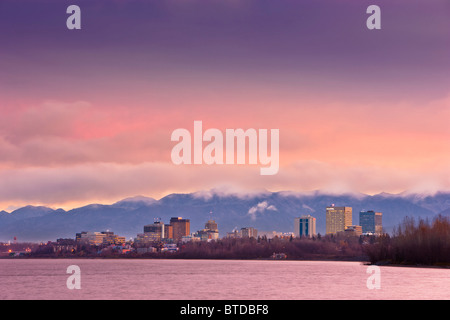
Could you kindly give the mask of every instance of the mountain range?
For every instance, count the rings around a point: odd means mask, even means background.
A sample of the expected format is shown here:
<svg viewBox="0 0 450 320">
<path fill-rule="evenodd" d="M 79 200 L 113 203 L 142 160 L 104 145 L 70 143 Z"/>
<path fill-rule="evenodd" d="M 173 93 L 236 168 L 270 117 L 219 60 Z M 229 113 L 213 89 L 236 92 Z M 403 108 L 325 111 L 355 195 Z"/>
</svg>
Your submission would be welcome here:
<svg viewBox="0 0 450 320">
<path fill-rule="evenodd" d="M 149 197 L 139 196 L 124 199 L 113 204 L 92 204 L 70 210 L 54 209 L 42 206 L 26 206 L 10 212 L 0 211 L 0 241 L 8 241 L 16 237 L 19 242 L 39 242 L 54 241 L 58 238 L 74 238 L 77 232 L 86 231 L 111 231 L 127 238 L 134 238 L 138 233 L 142 233 L 144 225 L 153 223 L 156 218 L 167 224 L 172 216 L 190 219 L 192 232 L 203 229 L 207 220 L 214 219 L 218 224 L 220 238 L 236 228 L 253 227 L 260 231 L 294 232 L 294 218 L 308 213 L 316 218 L 317 232 L 325 235 L 325 208 L 332 204 L 336 206 L 350 206 L 353 210 L 353 224 L 359 224 L 359 211 L 372 210 L 383 213 L 383 226 L 386 232 L 391 232 L 394 226 L 398 225 L 406 216 L 418 218 L 432 218 L 439 214 L 450 215 L 450 193 L 440 192 L 432 195 L 414 194 L 393 194 L 381 193 L 376 195 L 356 194 L 346 194 L 336 195 L 318 191 L 302 193 L 285 191 L 281 192 L 264 192 L 252 194 L 228 194 L 211 190 L 186 194 L 170 194 L 158 200 Z"/>
</svg>

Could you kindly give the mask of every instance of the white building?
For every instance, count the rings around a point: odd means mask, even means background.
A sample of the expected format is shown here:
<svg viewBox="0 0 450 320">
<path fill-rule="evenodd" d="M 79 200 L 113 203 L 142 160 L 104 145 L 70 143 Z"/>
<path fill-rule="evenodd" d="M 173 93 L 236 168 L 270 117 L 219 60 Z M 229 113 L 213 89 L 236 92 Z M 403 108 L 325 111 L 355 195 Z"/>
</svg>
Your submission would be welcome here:
<svg viewBox="0 0 450 320">
<path fill-rule="evenodd" d="M 316 218 L 313 217 L 309 215 L 304 215 L 302 216 L 294 219 L 294 233 L 295 237 L 311 237 L 316 235 Z"/>
</svg>

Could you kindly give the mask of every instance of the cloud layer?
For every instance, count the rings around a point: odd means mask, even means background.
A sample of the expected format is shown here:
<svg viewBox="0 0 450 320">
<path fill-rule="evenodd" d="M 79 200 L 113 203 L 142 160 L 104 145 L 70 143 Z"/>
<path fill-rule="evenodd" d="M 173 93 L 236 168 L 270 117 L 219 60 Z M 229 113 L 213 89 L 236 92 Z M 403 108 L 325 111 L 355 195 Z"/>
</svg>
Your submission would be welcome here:
<svg viewBox="0 0 450 320">
<path fill-rule="evenodd" d="M 257 216 L 263 214 L 267 211 L 278 211 L 276 207 L 273 205 L 269 205 L 267 201 L 263 201 L 252 207 L 248 210 L 248 213 L 253 221 L 257 219 Z"/>
<path fill-rule="evenodd" d="M 365 193 L 450 190 L 450 98 L 449 55 L 450 21 L 447 16 L 448 1 L 442 0 L 427 3 L 379 0 L 382 11 L 382 29 L 371 33 L 365 26 L 367 1 L 246 1 L 169 0 L 165 1 L 78 1 L 83 13 L 81 32 L 69 32 L 65 27 L 65 2 L 49 0 L 44 2 L 4 0 L 0 12 L 0 70 L 0 207 L 34 204 L 69 207 L 92 202 L 112 202 L 138 194 L 159 197 L 171 192 L 188 192 L 213 189 L 244 194 L 251 192 L 288 190 L 299 191 L 320 189 L 332 192 L 361 192 Z M 258 166 L 241 165 L 225 166 L 176 166 L 171 163 L 171 132 L 178 128 L 193 129 L 194 120 L 201 120 L 205 129 L 280 129 L 280 170 L 276 176 L 261 177 Z M 198 196 L 208 196 L 207 190 Z"/>
</svg>

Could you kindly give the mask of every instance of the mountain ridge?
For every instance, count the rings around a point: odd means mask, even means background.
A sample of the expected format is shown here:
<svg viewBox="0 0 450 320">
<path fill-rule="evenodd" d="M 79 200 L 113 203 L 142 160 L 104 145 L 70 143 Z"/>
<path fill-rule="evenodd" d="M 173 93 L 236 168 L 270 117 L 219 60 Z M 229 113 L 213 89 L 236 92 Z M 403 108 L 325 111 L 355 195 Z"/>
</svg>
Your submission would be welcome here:
<svg viewBox="0 0 450 320">
<path fill-rule="evenodd" d="M 330 205 L 353 207 L 353 224 L 359 224 L 359 212 L 363 210 L 371 210 L 383 212 L 383 226 L 388 233 L 407 216 L 411 217 L 431 218 L 441 213 L 445 215 L 450 215 L 450 192 L 439 192 L 433 195 L 413 194 L 389 194 L 383 193 L 372 195 L 346 193 L 338 195 L 317 190 L 309 192 L 277 191 L 279 192 L 241 193 L 224 192 L 215 189 L 189 193 L 173 193 L 159 199 L 143 196 L 125 198 L 112 204 L 91 204 L 69 210 L 53 209 L 43 206 L 26 206 L 15 210 L 8 214 L 4 210 L 0 216 L 0 241 L 8 241 L 16 236 L 19 241 L 53 241 L 59 238 L 74 238 L 77 232 L 86 231 L 104 231 L 109 230 L 128 238 L 135 237 L 137 233 L 142 233 L 144 225 L 153 223 L 156 217 L 168 224 L 171 217 L 180 216 L 191 220 L 191 232 L 203 229 L 206 221 L 211 217 L 218 223 L 220 236 L 224 236 L 235 228 L 254 227 L 261 231 L 292 232 L 294 218 L 304 214 L 310 214 L 317 219 L 317 232 L 325 234 L 325 207 Z"/>
</svg>

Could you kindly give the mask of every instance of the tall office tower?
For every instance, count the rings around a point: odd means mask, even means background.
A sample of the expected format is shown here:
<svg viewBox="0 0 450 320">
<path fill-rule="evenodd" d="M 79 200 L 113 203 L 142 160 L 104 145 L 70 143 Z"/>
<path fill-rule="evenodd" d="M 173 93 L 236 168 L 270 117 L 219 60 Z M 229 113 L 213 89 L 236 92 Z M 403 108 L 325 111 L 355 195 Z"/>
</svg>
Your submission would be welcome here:
<svg viewBox="0 0 450 320">
<path fill-rule="evenodd" d="M 164 238 L 167 239 L 173 239 L 173 226 L 169 224 L 165 224 L 164 227 Z"/>
<path fill-rule="evenodd" d="M 144 226 L 144 234 L 152 239 L 152 241 L 156 242 L 161 241 L 164 237 L 165 239 L 165 232 L 164 224 L 160 221 L 155 221 L 153 224 Z"/>
<path fill-rule="evenodd" d="M 302 216 L 294 219 L 294 236 L 296 237 L 300 237 L 304 236 L 307 237 L 311 237 L 315 235 L 316 233 L 316 218 L 315 218 L 310 215 L 304 215 Z"/>
<path fill-rule="evenodd" d="M 347 227 L 352 225 L 352 207 L 336 207 L 333 205 L 326 207 L 326 234 L 334 234 L 338 232 L 344 231 Z"/>
<path fill-rule="evenodd" d="M 368 210 L 370 211 L 361 211 L 359 215 L 359 223 L 362 227 L 362 232 L 365 233 L 369 233 L 379 235 L 383 234 L 382 233 L 382 213 L 380 212 L 375 212 L 372 210 Z"/>
<path fill-rule="evenodd" d="M 190 220 L 188 219 L 184 219 L 181 217 L 172 217 L 170 221 L 170 225 L 172 225 L 173 229 L 173 237 L 174 241 L 181 241 L 182 237 L 190 235 Z"/>
</svg>

